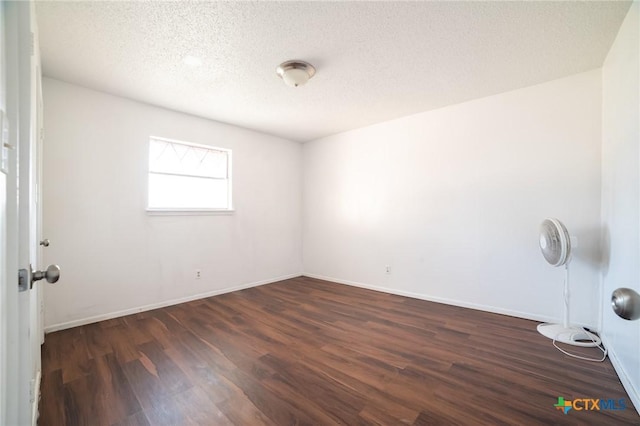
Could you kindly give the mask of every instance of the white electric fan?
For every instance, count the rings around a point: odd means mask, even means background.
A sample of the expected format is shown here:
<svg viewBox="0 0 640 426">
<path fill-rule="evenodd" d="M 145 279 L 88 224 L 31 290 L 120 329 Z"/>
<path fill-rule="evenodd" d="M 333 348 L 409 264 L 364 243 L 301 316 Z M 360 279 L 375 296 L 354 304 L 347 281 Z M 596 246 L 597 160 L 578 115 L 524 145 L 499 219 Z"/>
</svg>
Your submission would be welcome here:
<svg viewBox="0 0 640 426">
<path fill-rule="evenodd" d="M 555 341 L 575 346 L 590 347 L 594 347 L 599 346 L 601 341 L 598 336 L 585 330 L 580 327 L 574 327 L 569 324 L 569 265 L 571 258 L 571 254 L 572 244 L 570 236 L 565 226 L 558 219 L 548 218 L 543 221 L 540 230 L 540 234 L 539 241 L 541 250 L 544 257 L 548 263 L 555 267 L 564 266 L 565 271 L 564 286 L 564 319 L 563 324 L 557 324 L 547 323 L 538 325 L 537 329 L 539 333 Z"/>
</svg>

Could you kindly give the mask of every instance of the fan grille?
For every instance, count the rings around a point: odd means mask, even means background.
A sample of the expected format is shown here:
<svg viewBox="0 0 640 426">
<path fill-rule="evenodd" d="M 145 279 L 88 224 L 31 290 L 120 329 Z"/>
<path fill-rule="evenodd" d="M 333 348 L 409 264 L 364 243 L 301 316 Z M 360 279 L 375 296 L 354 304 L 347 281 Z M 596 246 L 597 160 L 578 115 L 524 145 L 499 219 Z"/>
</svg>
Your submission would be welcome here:
<svg viewBox="0 0 640 426">
<path fill-rule="evenodd" d="M 567 263 L 569 259 L 571 249 L 570 238 L 567 229 L 559 220 L 552 218 L 548 218 L 543 221 L 540 230 L 540 245 L 541 251 L 546 261 L 553 266 L 561 266 Z"/>
</svg>

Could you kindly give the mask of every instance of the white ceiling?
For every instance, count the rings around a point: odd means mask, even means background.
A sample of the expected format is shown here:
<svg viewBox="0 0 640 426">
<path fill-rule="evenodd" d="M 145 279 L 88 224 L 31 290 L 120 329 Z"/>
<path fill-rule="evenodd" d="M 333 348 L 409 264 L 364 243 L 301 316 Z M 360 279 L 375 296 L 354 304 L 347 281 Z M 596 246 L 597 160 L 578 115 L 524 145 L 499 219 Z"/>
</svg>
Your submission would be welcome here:
<svg viewBox="0 0 640 426">
<path fill-rule="evenodd" d="M 110 93 L 295 140 L 306 141 L 374 123 L 539 83 L 600 67 L 630 5 L 630 1 L 580 2 L 133 2 L 46 2 L 36 3 L 43 68 L 47 76 Z M 275 73 L 276 65 L 288 59 L 302 59 L 315 65 L 318 74 L 305 86 L 296 89 L 285 86 Z M 202 66 L 192 68 L 181 60 L 186 54 L 202 58 Z"/>
</svg>

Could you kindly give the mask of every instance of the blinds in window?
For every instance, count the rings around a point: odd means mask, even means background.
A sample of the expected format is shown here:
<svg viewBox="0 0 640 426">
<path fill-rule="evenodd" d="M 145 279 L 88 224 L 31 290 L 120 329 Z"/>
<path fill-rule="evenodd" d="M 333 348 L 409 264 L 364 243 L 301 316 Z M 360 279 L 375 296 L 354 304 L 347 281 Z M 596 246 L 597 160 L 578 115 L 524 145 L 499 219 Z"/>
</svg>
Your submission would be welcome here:
<svg viewBox="0 0 640 426">
<path fill-rule="evenodd" d="M 227 152 L 209 148 L 187 145 L 153 138 L 150 142 L 149 169 L 150 173 L 218 179 L 228 179 L 228 156 Z"/>
</svg>

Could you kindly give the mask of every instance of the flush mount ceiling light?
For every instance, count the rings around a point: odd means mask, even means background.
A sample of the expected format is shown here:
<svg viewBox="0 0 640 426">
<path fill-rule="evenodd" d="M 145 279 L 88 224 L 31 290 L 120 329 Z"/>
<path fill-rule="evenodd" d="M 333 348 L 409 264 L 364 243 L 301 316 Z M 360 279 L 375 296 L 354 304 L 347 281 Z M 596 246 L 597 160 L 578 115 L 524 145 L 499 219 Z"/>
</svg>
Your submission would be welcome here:
<svg viewBox="0 0 640 426">
<path fill-rule="evenodd" d="M 312 65 L 306 62 L 298 60 L 291 60 L 281 63 L 276 69 L 277 75 L 282 78 L 285 83 L 286 84 L 291 87 L 297 87 L 306 84 L 309 79 L 315 75 L 316 70 Z"/>
<path fill-rule="evenodd" d="M 195 56 L 189 55 L 187 55 L 182 58 L 183 63 L 191 67 L 197 67 L 203 64 L 201 58 Z"/>
</svg>

